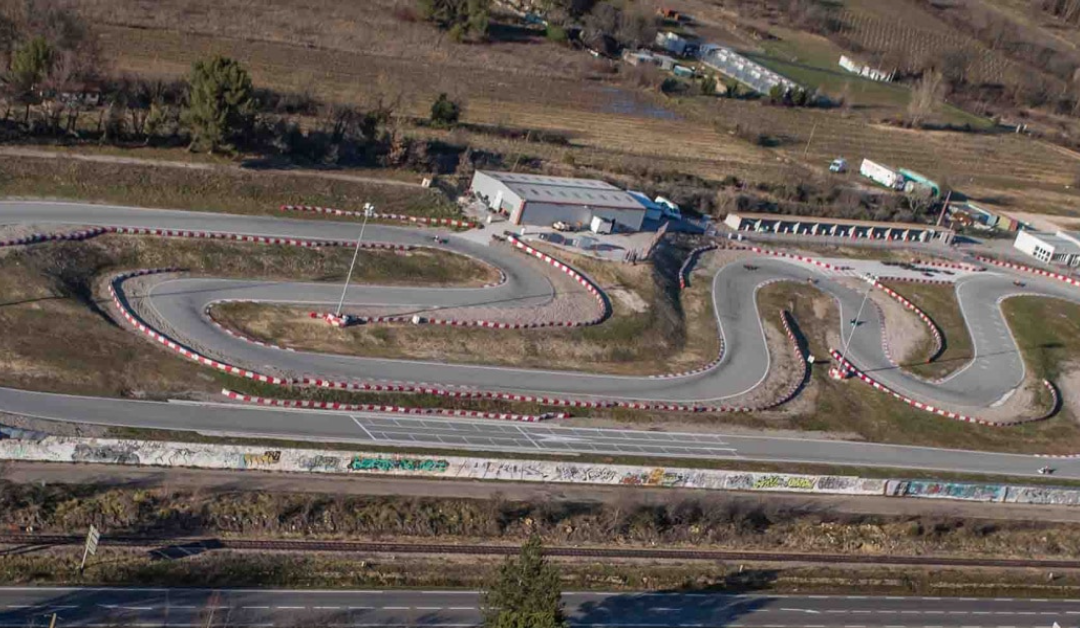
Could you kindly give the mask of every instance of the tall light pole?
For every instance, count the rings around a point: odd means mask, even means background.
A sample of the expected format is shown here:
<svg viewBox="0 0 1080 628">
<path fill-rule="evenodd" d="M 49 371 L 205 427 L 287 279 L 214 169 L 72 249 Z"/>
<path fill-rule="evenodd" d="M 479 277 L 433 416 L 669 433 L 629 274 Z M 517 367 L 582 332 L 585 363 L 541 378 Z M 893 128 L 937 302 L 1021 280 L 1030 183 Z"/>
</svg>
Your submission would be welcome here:
<svg viewBox="0 0 1080 628">
<path fill-rule="evenodd" d="M 845 361 L 849 359 L 847 351 L 859 322 L 860 317 L 865 305 L 877 279 L 874 275 L 866 275 L 869 285 L 854 319 L 850 322 L 851 329 L 845 342 L 842 348 L 842 357 Z"/>
<path fill-rule="evenodd" d="M 347 276 L 340 300 L 335 313 L 336 317 L 340 318 L 344 301 L 358 255 L 360 249 L 365 228 L 368 220 L 374 213 L 374 206 L 370 203 L 365 203 L 364 208 L 364 218 L 354 253 Z"/>
</svg>

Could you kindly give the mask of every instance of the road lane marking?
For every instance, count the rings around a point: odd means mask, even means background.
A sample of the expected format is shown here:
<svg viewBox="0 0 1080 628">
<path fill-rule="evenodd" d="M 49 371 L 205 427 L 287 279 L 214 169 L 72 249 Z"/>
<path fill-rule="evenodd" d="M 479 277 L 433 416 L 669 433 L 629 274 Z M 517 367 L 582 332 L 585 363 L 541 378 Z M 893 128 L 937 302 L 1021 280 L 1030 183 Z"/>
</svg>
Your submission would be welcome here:
<svg viewBox="0 0 1080 628">
<path fill-rule="evenodd" d="M 275 609 L 278 610 L 304 610 L 308 607 L 302 606 L 276 606 Z"/>
<path fill-rule="evenodd" d="M 271 607 L 267 606 L 243 606 L 240 608 L 247 610 L 267 610 Z"/>
</svg>

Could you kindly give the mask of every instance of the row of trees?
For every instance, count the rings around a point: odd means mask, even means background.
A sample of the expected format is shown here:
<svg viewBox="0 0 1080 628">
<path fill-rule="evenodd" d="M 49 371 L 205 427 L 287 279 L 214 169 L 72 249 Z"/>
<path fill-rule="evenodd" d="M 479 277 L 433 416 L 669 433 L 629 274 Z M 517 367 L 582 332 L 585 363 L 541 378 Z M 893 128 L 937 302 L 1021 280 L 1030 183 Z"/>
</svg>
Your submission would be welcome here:
<svg viewBox="0 0 1080 628">
<path fill-rule="evenodd" d="M 482 41 L 488 36 L 491 0 L 417 0 L 417 6 L 422 18 L 434 23 L 447 32 L 453 41 Z"/>
</svg>

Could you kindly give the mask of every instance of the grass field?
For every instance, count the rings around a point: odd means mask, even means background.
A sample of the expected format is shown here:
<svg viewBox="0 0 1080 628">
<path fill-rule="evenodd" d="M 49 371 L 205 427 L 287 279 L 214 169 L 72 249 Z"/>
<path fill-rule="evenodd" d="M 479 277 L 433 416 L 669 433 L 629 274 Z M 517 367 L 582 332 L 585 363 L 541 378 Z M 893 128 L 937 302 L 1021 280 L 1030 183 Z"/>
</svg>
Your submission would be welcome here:
<svg viewBox="0 0 1080 628">
<path fill-rule="evenodd" d="M 137 206 L 250 214 L 280 214 L 280 204 L 306 204 L 358 209 L 366 202 L 372 202 L 382 212 L 428 216 L 459 217 L 457 208 L 440 195 L 422 188 L 372 184 L 305 176 L 251 172 L 237 169 L 195 169 L 53 159 L 20 157 L 0 159 L 0 196 L 75 199 Z"/>
<path fill-rule="evenodd" d="M 433 96 L 443 90 L 464 101 L 466 122 L 560 131 L 571 136 L 571 147 L 522 146 L 517 153 L 538 153 L 552 165 L 570 161 L 617 173 L 627 165 L 690 173 L 716 180 L 733 174 L 750 181 L 779 181 L 789 174 L 784 162 L 807 163 L 819 169 L 840 154 L 851 159 L 866 157 L 922 172 L 978 195 L 981 200 L 1024 205 L 1038 211 L 1069 211 L 1059 199 L 1022 196 L 1021 190 L 1033 185 L 1068 193 L 1080 161 L 1075 155 L 1021 137 L 903 130 L 876 124 L 883 110 L 901 106 L 905 90 L 855 79 L 850 92 L 856 112 L 848 117 L 839 111 L 808 111 L 769 107 L 757 102 L 722 99 L 669 99 L 625 83 L 619 76 L 596 71 L 586 56 L 539 41 L 461 47 L 436 37 L 425 24 L 404 23 L 389 16 L 394 0 L 380 0 L 368 11 L 321 1 L 316 8 L 291 0 L 266 8 L 245 8 L 239 21 L 217 19 L 241 0 L 228 0 L 211 8 L 186 0 L 157 3 L 153 12 L 133 0 L 117 2 L 84 0 L 76 4 L 100 26 L 104 50 L 119 70 L 175 77 L 184 74 L 195 59 L 217 52 L 234 56 L 250 67 L 257 83 L 285 90 L 309 90 L 328 99 L 364 104 L 379 95 L 402 95 L 402 114 L 425 115 Z M 822 39 L 791 32 L 782 42 L 769 42 L 764 54 L 813 74 L 830 93 L 849 82 L 836 65 L 837 48 Z M 773 150 L 755 146 L 731 133 L 738 127 L 785 138 L 784 146 Z M 952 123 L 976 122 L 950 109 L 945 115 Z M 881 3 L 859 3 L 858 11 L 873 13 Z M 312 13 L 329 16 L 317 25 L 308 17 Z M 479 149 L 495 141 L 473 136 Z M 805 150 L 812 128 L 815 138 Z"/>
<path fill-rule="evenodd" d="M 310 319 L 305 309 L 258 304 L 224 304 L 214 309 L 217 319 L 256 338 L 283 343 L 296 349 L 374 357 L 418 359 L 455 363 L 485 364 L 544 369 L 576 370 L 627 375 L 648 375 L 693 369 L 714 359 L 718 350 L 718 337 L 706 280 L 683 293 L 679 303 L 651 264 L 629 265 L 603 263 L 559 251 L 554 254 L 590 275 L 612 296 L 613 316 L 599 325 L 572 329 L 501 330 L 402 325 L 363 325 L 340 329 Z"/>
<path fill-rule="evenodd" d="M 1006 428 L 981 427 L 948 419 L 915 409 L 856 380 L 837 382 L 827 377 L 827 364 L 815 365 L 811 387 L 803 394 L 814 401 L 813 409 L 790 418 L 790 426 L 795 429 L 845 434 L 868 441 L 938 447 L 1036 453 L 1072 453 L 1080 451 L 1080 429 L 1071 413 L 1064 412 L 1047 421 Z M 816 289 L 803 284 L 781 283 L 763 289 L 758 293 L 761 309 L 785 307 L 792 311 L 798 324 L 806 333 L 812 353 L 816 356 L 826 356 L 829 343 L 826 330 L 838 329 L 836 307 Z M 1052 331 L 1050 338 L 1059 338 L 1062 328 Z M 1016 318 L 1011 320 L 1039 320 L 1026 318 Z"/>
<path fill-rule="evenodd" d="M 917 353 L 913 354 L 911 364 L 902 365 L 908 370 L 922 377 L 931 379 L 943 377 L 955 371 L 972 359 L 974 355 L 970 335 L 962 315 L 953 285 L 915 284 L 904 282 L 886 282 L 884 284 L 920 307 L 936 323 L 944 339 L 943 351 L 933 363 L 922 363 L 930 357 L 935 347 L 932 341 L 928 341 Z"/>
<path fill-rule="evenodd" d="M 13 332 L 0 335 L 0 385 L 63 393 L 156 398 L 202 394 L 216 395 L 222 388 L 213 371 L 161 349 L 106 317 L 107 298 L 95 290 L 96 279 L 103 274 L 127 269 L 174 266 L 224 277 L 307 280 L 341 277 L 353 254 L 347 249 L 318 249 L 106 235 L 83 243 L 54 243 L 0 252 L 0 295 L 0 326 Z M 444 282 L 452 278 L 468 282 L 486 278 L 489 270 L 466 259 L 439 255 L 439 263 L 431 264 L 430 254 L 406 257 L 390 252 L 362 252 L 364 262 L 358 265 L 358 274 L 384 282 L 421 283 L 428 279 Z"/>
<path fill-rule="evenodd" d="M 1040 378 L 1045 378 L 1055 382 L 1077 367 L 1077 357 L 1080 353 L 1080 306 L 1061 300 L 1033 297 L 1017 297 L 1006 300 L 1001 306 L 1010 324 L 1010 328 L 1023 354 L 1026 365 Z"/>
</svg>

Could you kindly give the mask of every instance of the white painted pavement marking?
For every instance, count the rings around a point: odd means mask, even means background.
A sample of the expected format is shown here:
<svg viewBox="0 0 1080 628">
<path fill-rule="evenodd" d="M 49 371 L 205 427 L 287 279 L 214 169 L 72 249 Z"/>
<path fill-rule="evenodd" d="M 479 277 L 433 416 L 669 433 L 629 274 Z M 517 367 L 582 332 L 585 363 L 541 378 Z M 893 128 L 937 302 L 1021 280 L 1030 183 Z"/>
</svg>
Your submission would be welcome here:
<svg viewBox="0 0 1080 628">
<path fill-rule="evenodd" d="M 368 438 L 374 442 L 377 442 L 378 439 L 364 426 L 356 416 L 352 416 L 350 417 L 357 426 L 366 434 Z"/>
</svg>

